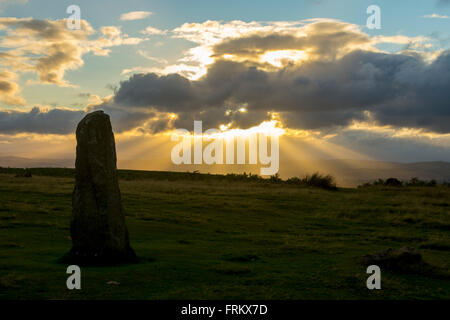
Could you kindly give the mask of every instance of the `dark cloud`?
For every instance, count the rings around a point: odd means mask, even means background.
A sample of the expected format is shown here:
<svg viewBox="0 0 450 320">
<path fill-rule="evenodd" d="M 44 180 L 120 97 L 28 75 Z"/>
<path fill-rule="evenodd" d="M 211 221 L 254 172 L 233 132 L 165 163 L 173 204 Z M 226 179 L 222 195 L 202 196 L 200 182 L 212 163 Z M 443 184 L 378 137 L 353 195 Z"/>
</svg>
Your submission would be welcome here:
<svg viewBox="0 0 450 320">
<path fill-rule="evenodd" d="M 110 115 L 113 127 L 116 132 L 123 132 L 141 126 L 151 119 L 156 117 L 155 113 L 146 111 L 146 112 L 117 108 L 112 105 L 104 104 L 88 108 L 86 111 L 80 110 L 74 110 L 57 108 L 45 111 L 35 107 L 28 112 L 12 111 L 0 111 L 0 133 L 12 134 L 24 132 L 44 134 L 71 134 L 75 132 L 78 122 L 89 112 L 97 110 L 103 110 Z M 161 117 L 160 121 L 165 120 L 164 123 L 154 124 L 157 129 L 147 128 L 151 131 L 163 131 L 168 120 Z"/>
<path fill-rule="evenodd" d="M 146 110 L 136 110 L 131 108 L 127 108 L 117 107 L 114 102 L 105 102 L 105 103 L 88 108 L 86 112 L 90 112 L 98 110 L 102 110 L 110 116 L 113 128 L 115 132 L 121 132 L 133 129 L 141 126 L 151 119 L 157 117 L 157 113 Z M 158 130 L 154 130 L 151 128 L 147 128 L 151 131 L 160 131 Z M 161 125 L 157 126 L 161 128 Z"/>
<path fill-rule="evenodd" d="M 437 5 L 438 6 L 442 7 L 450 5 L 450 0 L 438 0 Z"/>
<path fill-rule="evenodd" d="M 434 62 L 428 63 L 419 54 L 407 53 L 383 53 L 371 51 L 374 41 L 352 24 L 333 21 L 322 21 L 304 26 L 299 33 L 267 32 L 253 33 L 242 37 L 225 40 L 212 47 L 216 61 L 209 65 L 205 76 L 198 80 L 191 80 L 179 74 L 159 75 L 153 73 L 135 74 L 115 88 L 113 98 L 89 109 L 88 111 L 101 109 L 110 114 L 115 130 L 120 132 L 139 127 L 150 132 L 157 132 L 172 128 L 192 128 L 193 120 L 202 120 L 205 128 L 216 128 L 221 124 L 231 124 L 235 127 L 248 128 L 271 118 L 276 113 L 289 128 L 329 130 L 348 125 L 354 120 L 362 120 L 368 117 L 382 125 L 419 128 L 440 133 L 450 133 L 449 89 L 450 85 L 450 51 L 444 51 Z M 28 113 L 16 112 L 0 112 L 0 132 L 70 133 L 74 131 L 74 123 L 81 118 L 84 112 L 56 109 L 45 113 L 35 109 Z M 279 67 L 261 59 L 267 52 L 301 50 L 309 55 L 302 63 L 283 61 Z M 61 74 L 47 67 L 51 61 L 57 66 L 60 61 L 67 61 L 68 57 L 61 55 L 61 59 L 40 60 L 40 74 L 48 76 L 47 81 L 59 79 Z M 20 27 L 39 31 L 43 37 L 52 38 L 58 37 L 58 33 L 47 31 L 41 26 L 28 26 L 23 21 Z M 12 91 L 8 83 L 0 83 L 0 91 Z M 61 48 L 56 48 L 54 52 L 62 52 Z M 238 111 L 245 106 L 246 112 Z M 364 47 L 367 51 L 354 49 Z"/>
<path fill-rule="evenodd" d="M 442 161 L 450 161 L 450 154 L 448 148 L 437 142 L 433 143 L 426 137 L 392 137 L 392 133 L 388 133 L 358 130 L 344 131 L 339 134 L 328 140 L 330 142 L 340 146 L 345 147 L 351 150 L 356 150 L 361 154 L 363 154 L 373 159 L 382 159 L 385 161 L 394 161 L 405 162 L 434 161 L 439 158 Z"/>
<path fill-rule="evenodd" d="M 445 52 L 430 65 L 417 55 L 390 54 L 361 51 L 355 51 L 339 59 L 326 62 L 314 61 L 303 64 L 299 67 L 289 67 L 274 72 L 261 70 L 243 63 L 219 60 L 210 67 L 206 76 L 198 81 L 191 81 L 178 75 L 160 76 L 153 74 L 136 75 L 122 83 L 113 101 L 123 108 L 130 106 L 154 109 L 158 111 L 178 113 L 179 117 L 175 124 L 181 126 L 192 126 L 192 120 L 203 120 L 209 126 L 232 122 L 241 127 L 259 124 L 261 120 L 268 119 L 267 112 L 278 112 L 290 128 L 313 129 L 345 125 L 356 119 L 364 119 L 364 111 L 369 111 L 380 124 L 424 128 L 428 130 L 442 133 L 450 132 L 450 109 L 448 104 L 450 83 L 450 51 Z M 226 110 L 235 110 L 245 105 L 248 113 L 228 112 Z"/>
<path fill-rule="evenodd" d="M 165 76 L 159 76 L 150 72 L 149 74 L 137 74 L 132 76 L 129 80 L 122 82 L 114 97 L 114 101 L 119 104 L 140 107 L 150 107 L 154 106 L 161 110 L 180 111 L 189 108 L 195 108 L 198 104 L 196 95 L 189 80 L 177 74 L 172 74 Z"/>
<path fill-rule="evenodd" d="M 352 28 L 350 28 L 348 23 L 331 22 L 325 22 L 313 23 L 304 28 L 306 33 L 302 36 L 291 34 L 280 34 L 276 33 L 264 34 L 255 34 L 244 37 L 228 39 L 218 44 L 214 47 L 215 56 L 218 57 L 229 54 L 236 55 L 250 59 L 268 52 L 278 50 L 307 50 L 309 59 L 319 59 L 324 60 L 335 59 L 338 55 L 346 52 L 349 48 L 364 45 L 371 43 L 370 37 L 366 34 L 359 32 Z"/>
<path fill-rule="evenodd" d="M 66 134 L 75 132 L 77 124 L 85 114 L 83 111 L 75 111 L 64 109 L 53 109 L 45 113 L 36 107 L 28 112 L 8 111 L 0 111 L 0 133 L 14 134 L 24 132 L 30 132 L 44 134 Z"/>
<path fill-rule="evenodd" d="M 270 119 L 270 113 L 278 113 L 286 125 L 291 128 L 324 130 L 349 124 L 354 120 L 364 120 L 369 110 L 371 117 L 381 125 L 419 128 L 441 133 L 450 133 L 450 111 L 449 104 L 450 72 L 450 51 L 444 52 L 431 64 L 426 63 L 419 55 L 390 54 L 361 51 L 355 51 L 339 59 L 326 62 L 314 61 L 276 71 L 265 71 L 244 63 L 220 60 L 211 65 L 205 77 L 195 82 L 176 74 L 161 76 L 154 74 L 138 74 L 121 83 L 113 99 L 91 108 L 87 111 L 101 109 L 110 114 L 116 131 L 120 132 L 139 127 L 156 133 L 173 127 L 191 129 L 194 120 L 202 120 L 205 128 L 216 128 L 221 124 L 231 123 L 235 126 L 246 128 Z M 37 107 L 29 112 L 0 112 L 0 132 L 72 133 L 85 112 L 55 109 L 42 113 Z M 176 120 L 168 116 L 172 113 L 178 114 Z M 248 112 L 238 112 L 244 106 Z"/>
</svg>

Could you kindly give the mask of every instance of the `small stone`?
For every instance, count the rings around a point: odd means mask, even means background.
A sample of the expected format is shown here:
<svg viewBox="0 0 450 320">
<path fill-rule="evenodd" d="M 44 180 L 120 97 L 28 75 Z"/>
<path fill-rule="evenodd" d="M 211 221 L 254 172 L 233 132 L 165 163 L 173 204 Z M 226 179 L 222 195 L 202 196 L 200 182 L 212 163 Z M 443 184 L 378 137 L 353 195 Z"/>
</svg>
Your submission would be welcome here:
<svg viewBox="0 0 450 320">
<path fill-rule="evenodd" d="M 32 176 L 31 170 L 29 169 L 25 169 L 23 173 L 18 174 L 14 177 L 19 178 L 23 178 L 23 177 L 27 178 L 31 178 Z"/>
<path fill-rule="evenodd" d="M 368 255 L 364 256 L 363 260 L 366 265 L 376 265 L 383 268 L 394 271 L 410 272 L 424 267 L 425 264 L 421 255 L 415 248 L 405 247 L 397 249 L 388 248 L 376 254 L 372 255 Z"/>
<path fill-rule="evenodd" d="M 29 178 L 33 177 L 32 176 L 31 170 L 27 169 L 26 168 L 24 175 L 24 177 Z"/>
</svg>

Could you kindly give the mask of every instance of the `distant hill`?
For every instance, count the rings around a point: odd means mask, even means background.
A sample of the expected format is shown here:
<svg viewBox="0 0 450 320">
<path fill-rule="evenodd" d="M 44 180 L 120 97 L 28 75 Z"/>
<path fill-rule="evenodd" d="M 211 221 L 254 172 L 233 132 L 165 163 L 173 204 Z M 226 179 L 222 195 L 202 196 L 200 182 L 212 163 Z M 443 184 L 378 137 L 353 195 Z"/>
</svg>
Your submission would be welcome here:
<svg viewBox="0 0 450 320">
<path fill-rule="evenodd" d="M 295 164 L 282 162 L 280 165 L 280 177 L 285 178 L 310 174 L 316 171 L 332 175 L 336 178 L 338 185 L 351 187 L 356 186 L 365 182 L 372 181 L 380 178 L 385 179 L 393 177 L 403 180 L 409 180 L 414 177 L 424 180 L 450 181 L 450 162 L 427 162 L 405 163 L 389 162 L 366 160 L 350 160 L 342 159 L 322 160 L 306 159 Z M 54 168 L 59 167 L 74 168 L 74 159 L 33 159 L 10 156 L 0 156 L 0 167 L 29 168 Z M 178 166 L 172 165 L 163 171 L 191 172 L 197 170 L 203 173 L 218 173 L 218 174 L 250 172 L 254 174 L 259 174 L 259 166 L 209 166 L 205 165 L 197 166 Z M 145 170 L 145 168 L 130 166 L 126 160 L 119 162 L 119 168 L 128 169 L 138 169 Z M 152 171 L 157 171 L 153 167 Z"/>
<path fill-rule="evenodd" d="M 406 163 L 388 162 L 368 160 L 332 159 L 328 160 L 318 159 L 308 159 L 306 158 L 291 162 L 280 160 L 279 175 L 284 179 L 296 176 L 302 176 L 316 172 L 330 174 L 336 178 L 339 186 L 348 187 L 353 187 L 371 181 L 393 177 L 403 180 L 409 180 L 414 177 L 424 180 L 429 180 L 434 179 L 440 182 L 444 182 L 450 181 L 450 162 L 426 162 Z M 203 173 L 215 173 L 224 174 L 234 172 L 241 173 L 245 172 L 255 174 L 259 174 L 260 165 L 256 165 L 252 166 L 248 165 L 226 165 L 213 167 L 204 165 L 198 166 L 191 165 L 187 166 L 179 166 L 171 165 L 169 171 L 192 171 L 197 170 Z"/>
<path fill-rule="evenodd" d="M 318 166 L 328 168 L 327 173 L 335 176 L 339 184 L 345 186 L 354 186 L 368 181 L 372 181 L 379 178 L 386 179 L 392 177 L 402 180 L 409 180 L 414 177 L 424 180 L 429 180 L 434 179 L 440 182 L 445 181 L 450 181 L 450 162 L 427 162 L 405 163 L 375 161 L 363 160 L 324 160 L 318 162 Z"/>
<path fill-rule="evenodd" d="M 33 159 L 20 157 L 10 156 L 0 156 L 0 166 L 3 167 L 36 168 L 39 167 L 64 167 L 73 168 L 75 163 L 73 159 Z"/>
</svg>

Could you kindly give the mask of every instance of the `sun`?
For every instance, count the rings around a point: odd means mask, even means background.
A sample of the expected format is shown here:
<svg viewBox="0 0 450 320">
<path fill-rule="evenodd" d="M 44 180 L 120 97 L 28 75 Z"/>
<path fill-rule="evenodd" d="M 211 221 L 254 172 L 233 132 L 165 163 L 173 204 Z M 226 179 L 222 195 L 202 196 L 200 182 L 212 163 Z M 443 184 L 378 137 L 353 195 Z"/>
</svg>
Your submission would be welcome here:
<svg viewBox="0 0 450 320">
<path fill-rule="evenodd" d="M 280 68 L 290 62 L 295 63 L 302 61 L 308 60 L 308 55 L 305 51 L 301 50 L 277 50 L 275 51 L 270 51 L 261 56 L 261 62 L 270 64 L 278 68 Z"/>
<path fill-rule="evenodd" d="M 273 136 L 280 137 L 285 133 L 285 129 L 281 127 L 280 121 L 276 120 L 271 120 L 269 121 L 264 121 L 257 126 L 252 127 L 247 129 L 228 129 L 230 126 L 230 124 L 224 124 L 220 125 L 221 131 L 213 133 L 206 134 L 207 137 L 212 139 L 223 138 L 228 139 L 238 137 L 247 137 L 256 134 L 264 134 L 267 136 Z"/>
</svg>

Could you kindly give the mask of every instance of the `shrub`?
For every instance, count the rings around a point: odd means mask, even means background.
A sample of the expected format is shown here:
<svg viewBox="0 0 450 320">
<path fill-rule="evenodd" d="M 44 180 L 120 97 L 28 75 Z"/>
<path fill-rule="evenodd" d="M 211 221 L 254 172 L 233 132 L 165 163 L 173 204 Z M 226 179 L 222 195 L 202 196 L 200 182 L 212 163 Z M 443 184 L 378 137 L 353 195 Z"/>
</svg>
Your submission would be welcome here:
<svg viewBox="0 0 450 320">
<path fill-rule="evenodd" d="M 425 181 L 422 181 L 416 177 L 415 177 L 411 179 L 410 180 L 406 185 L 411 186 L 421 186 L 425 185 Z"/>
<path fill-rule="evenodd" d="M 277 183 L 282 182 L 282 179 L 280 178 L 278 173 L 277 173 L 274 175 L 270 176 L 270 179 L 268 179 L 272 182 Z"/>
<path fill-rule="evenodd" d="M 429 186 L 433 187 L 437 185 L 437 184 L 436 180 L 433 179 L 431 180 L 427 183 L 427 186 Z"/>
<path fill-rule="evenodd" d="M 302 182 L 300 178 L 296 177 L 290 177 L 292 178 L 288 178 L 286 181 L 287 184 L 302 184 Z"/>
<path fill-rule="evenodd" d="M 374 180 L 373 185 L 385 185 L 385 181 L 383 179 L 379 179 L 375 181 Z"/>
<path fill-rule="evenodd" d="M 424 181 L 417 178 L 412 178 L 408 183 L 407 181 L 406 185 L 411 186 L 429 186 L 433 187 L 437 185 L 437 181 L 433 179 L 429 181 Z"/>
<path fill-rule="evenodd" d="M 369 182 L 367 182 L 361 185 L 358 185 L 357 189 L 358 188 L 365 188 L 370 187 L 373 185 Z"/>
<path fill-rule="evenodd" d="M 419 178 L 415 177 L 406 182 L 404 182 L 399 180 L 395 178 L 390 178 L 386 180 L 380 179 L 373 181 L 372 183 L 368 182 L 358 186 L 358 188 L 362 188 L 374 186 L 395 186 L 399 187 L 403 186 L 424 187 L 435 187 L 440 184 L 437 181 L 433 179 L 428 181 L 424 180 L 420 180 Z M 445 186 L 450 186 L 450 182 L 443 182 L 439 185 Z"/>
<path fill-rule="evenodd" d="M 316 172 L 311 175 L 307 175 L 303 178 L 301 179 L 301 183 L 308 186 L 317 187 L 329 190 L 336 190 L 337 188 L 335 180 L 333 176 L 329 175 L 323 175 L 318 172 Z"/>
<path fill-rule="evenodd" d="M 384 185 L 387 186 L 401 186 L 403 185 L 402 181 L 399 180 L 395 178 L 389 178 L 385 181 Z"/>
</svg>

